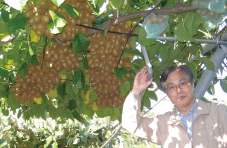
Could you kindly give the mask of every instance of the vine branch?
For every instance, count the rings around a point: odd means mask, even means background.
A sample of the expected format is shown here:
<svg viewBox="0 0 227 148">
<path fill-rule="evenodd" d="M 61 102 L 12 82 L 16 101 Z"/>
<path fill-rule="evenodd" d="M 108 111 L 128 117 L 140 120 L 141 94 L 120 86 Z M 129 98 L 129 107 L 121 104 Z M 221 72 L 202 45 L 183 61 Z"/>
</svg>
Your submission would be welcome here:
<svg viewBox="0 0 227 148">
<path fill-rule="evenodd" d="M 8 43 L 13 41 L 18 37 L 16 36 L 11 39 L 5 42 L 0 42 L 0 46 Z"/>
<path fill-rule="evenodd" d="M 191 5 L 189 5 L 185 6 L 181 5 L 173 8 L 165 8 L 161 9 L 149 10 L 138 12 L 132 13 L 128 15 L 126 15 L 119 17 L 118 22 L 119 23 L 121 23 L 128 20 L 133 19 L 140 17 L 144 17 L 152 11 L 153 14 L 160 15 L 165 15 L 177 13 L 188 12 L 198 10 L 198 8 L 195 8 Z M 106 22 L 102 24 L 102 26 L 98 29 L 104 30 L 110 27 L 115 21 L 115 19 L 113 19 L 111 20 Z M 88 34 L 91 35 L 92 35 L 99 31 L 97 30 L 92 29 L 87 31 Z"/>
<path fill-rule="evenodd" d="M 0 55 L 1 54 L 13 51 L 13 49 L 11 49 L 4 51 L 0 51 Z"/>
</svg>

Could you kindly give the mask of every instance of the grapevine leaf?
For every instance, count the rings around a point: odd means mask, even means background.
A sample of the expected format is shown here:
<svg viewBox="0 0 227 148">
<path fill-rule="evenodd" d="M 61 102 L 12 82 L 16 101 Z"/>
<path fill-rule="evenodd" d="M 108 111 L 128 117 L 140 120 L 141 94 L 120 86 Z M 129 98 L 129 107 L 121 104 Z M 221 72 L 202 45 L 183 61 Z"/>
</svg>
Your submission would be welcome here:
<svg viewBox="0 0 227 148">
<path fill-rule="evenodd" d="M 178 41 L 183 42 L 193 42 L 198 43 L 189 33 L 183 21 L 181 20 L 177 25 L 174 30 L 174 35 Z"/>
<path fill-rule="evenodd" d="M 99 12 L 99 7 L 100 6 L 96 5 L 96 0 L 94 4 L 92 0 L 88 0 L 88 2 L 92 7 L 94 12 L 98 14 Z M 101 0 L 99 0 L 99 1 L 100 1 Z"/>
<path fill-rule="evenodd" d="M 4 22 L 9 22 L 10 21 L 9 16 L 10 13 L 4 9 L 2 9 L 1 12 L 1 16 Z"/>
<path fill-rule="evenodd" d="M 147 90 L 144 95 L 144 97 L 148 97 L 149 98 L 157 101 L 157 96 L 155 92 L 153 91 L 149 91 Z"/>
<path fill-rule="evenodd" d="M 65 0 L 51 0 L 53 3 L 59 7 Z"/>
<path fill-rule="evenodd" d="M 207 91 L 208 91 L 209 94 L 214 95 L 215 93 L 214 85 L 215 84 L 211 83 Z"/>
<path fill-rule="evenodd" d="M 117 66 L 114 70 L 114 72 L 115 76 L 121 79 L 124 79 L 127 73 L 127 69 L 123 67 L 121 68 L 117 68 Z"/>
<path fill-rule="evenodd" d="M 31 59 L 31 63 L 34 65 L 38 65 L 39 63 L 37 58 L 36 55 L 33 55 Z"/>
<path fill-rule="evenodd" d="M 18 30 L 24 28 L 28 21 L 28 18 L 25 17 L 23 13 L 18 13 L 15 18 L 12 19 L 9 24 L 10 28 L 13 28 L 11 29 L 15 31 L 16 30 Z"/>
<path fill-rule="evenodd" d="M 66 4 L 64 5 L 63 6 L 68 13 L 68 14 L 72 16 L 76 19 L 78 18 L 79 14 L 79 13 L 76 8 L 70 5 Z"/>
<path fill-rule="evenodd" d="M 113 112 L 111 116 L 111 120 L 114 121 L 120 116 L 120 112 L 119 108 L 113 107 L 112 110 Z"/>
<path fill-rule="evenodd" d="M 100 106 L 98 111 L 96 113 L 99 118 L 101 118 L 106 117 L 106 113 L 105 108 L 104 108 Z"/>
<path fill-rule="evenodd" d="M 202 61 L 206 66 L 208 69 L 213 71 L 215 68 L 215 66 L 213 62 L 208 59 L 204 57 L 199 59 L 202 60 Z"/>
<path fill-rule="evenodd" d="M 25 62 L 20 68 L 18 74 L 20 75 L 18 76 L 25 77 L 26 76 L 27 68 L 27 63 Z"/>
<path fill-rule="evenodd" d="M 109 0 L 109 2 L 113 8 L 118 9 L 119 9 L 124 1 L 125 0 Z"/>
<path fill-rule="evenodd" d="M 83 59 L 83 64 L 85 69 L 89 70 L 89 65 L 88 64 L 87 57 L 86 55 Z"/>
<path fill-rule="evenodd" d="M 71 82 L 67 84 L 66 87 L 66 93 L 70 95 L 71 97 L 75 97 L 74 92 L 73 94 L 73 89 L 72 82 Z"/>
<path fill-rule="evenodd" d="M 37 36 L 35 32 L 36 31 L 31 30 L 30 35 L 32 43 L 33 42 L 38 43 L 40 39 L 40 36 Z"/>
<path fill-rule="evenodd" d="M 197 78 L 197 70 L 195 66 L 191 63 L 186 63 L 186 64 L 190 69 L 192 72 L 195 79 Z"/>
<path fill-rule="evenodd" d="M 185 25 L 190 35 L 193 36 L 197 34 L 198 33 L 198 29 L 200 25 L 201 19 L 200 15 L 196 12 L 194 11 L 192 12 L 188 12 L 185 20 Z"/>
<path fill-rule="evenodd" d="M 6 3 L 11 7 L 17 10 L 22 10 L 28 0 L 5 0 L 5 4 Z"/>
<path fill-rule="evenodd" d="M 65 92 L 65 87 L 66 89 L 65 84 L 66 83 L 60 83 L 57 89 L 57 91 L 60 96 L 60 97 L 64 98 Z"/>
<path fill-rule="evenodd" d="M 84 143 L 87 143 L 87 140 L 88 134 L 84 129 L 81 133 L 81 138 Z"/>
<path fill-rule="evenodd" d="M 7 145 L 7 141 L 3 139 L 0 139 L 0 147 L 3 147 Z"/>
<path fill-rule="evenodd" d="M 76 108 L 77 106 L 77 101 L 76 103 L 75 99 L 71 99 L 69 102 L 68 109 L 72 110 Z"/>
<path fill-rule="evenodd" d="M 9 73 L 8 70 L 7 70 L 0 68 L 0 77 L 2 78 L 6 77 Z"/>
<path fill-rule="evenodd" d="M 65 20 L 64 16 L 63 16 L 59 14 L 55 14 L 54 11 L 50 10 L 49 11 L 52 18 L 53 19 L 49 21 L 48 24 L 48 29 L 50 33 L 55 34 L 61 33 L 64 27 L 67 23 Z"/>
<path fill-rule="evenodd" d="M 43 93 L 42 92 L 41 97 L 43 100 L 43 104 L 42 102 L 43 108 L 48 108 L 49 106 L 47 100 L 48 100 L 46 95 Z"/>
<path fill-rule="evenodd" d="M 53 148 L 58 148 L 58 144 L 57 141 L 54 141 L 54 143 L 52 145 Z"/>
<path fill-rule="evenodd" d="M 227 78 L 226 76 L 225 80 L 221 80 L 221 86 L 223 90 L 223 91 L 227 93 Z"/>
<path fill-rule="evenodd" d="M 122 85 L 121 87 L 120 85 L 120 96 L 123 97 L 127 95 L 127 94 L 130 90 L 130 83 L 128 81 L 124 81 Z"/>
<path fill-rule="evenodd" d="M 73 76 L 73 80 L 72 78 L 73 84 L 74 84 L 76 88 L 80 89 L 84 89 L 85 85 L 85 77 L 82 71 L 81 70 L 76 72 L 75 73 Z"/>
<path fill-rule="evenodd" d="M 91 91 L 90 101 L 89 102 L 91 103 L 98 99 L 98 95 L 97 95 L 96 91 L 91 90 L 93 91 Z"/>
<path fill-rule="evenodd" d="M 90 40 L 87 36 L 87 35 L 83 33 L 79 33 L 75 35 L 73 42 L 73 48 L 76 52 L 80 52 L 86 50 L 84 49 L 88 49 L 87 48 L 90 44 Z"/>
<path fill-rule="evenodd" d="M 46 139 L 46 144 L 45 142 L 44 148 L 47 148 L 48 146 L 51 142 L 53 140 L 53 136 L 52 135 L 50 136 Z"/>
<path fill-rule="evenodd" d="M 83 122 L 83 120 L 79 113 L 75 110 L 72 112 L 73 117 L 78 120 L 78 121 Z"/>
</svg>

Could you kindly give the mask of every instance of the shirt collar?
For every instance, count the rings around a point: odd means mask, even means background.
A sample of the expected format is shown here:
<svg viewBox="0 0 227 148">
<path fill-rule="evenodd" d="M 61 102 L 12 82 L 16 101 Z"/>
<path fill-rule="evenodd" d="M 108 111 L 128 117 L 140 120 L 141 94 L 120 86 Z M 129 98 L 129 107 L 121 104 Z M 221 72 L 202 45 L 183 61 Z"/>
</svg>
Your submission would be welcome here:
<svg viewBox="0 0 227 148">
<path fill-rule="evenodd" d="M 186 116 L 183 114 L 176 108 L 177 112 L 177 114 L 180 118 L 189 116 L 194 115 L 197 113 L 198 107 L 198 100 L 195 100 L 195 101 L 192 107 L 189 111 L 187 116 Z"/>
</svg>

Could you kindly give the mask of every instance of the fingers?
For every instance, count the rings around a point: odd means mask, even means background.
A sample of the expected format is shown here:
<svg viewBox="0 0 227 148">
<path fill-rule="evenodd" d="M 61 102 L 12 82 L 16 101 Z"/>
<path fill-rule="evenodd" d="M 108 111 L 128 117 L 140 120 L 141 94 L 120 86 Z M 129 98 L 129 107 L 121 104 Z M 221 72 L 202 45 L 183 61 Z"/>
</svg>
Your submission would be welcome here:
<svg viewBox="0 0 227 148">
<path fill-rule="evenodd" d="M 142 73 L 146 73 L 147 71 L 146 65 L 144 68 L 143 66 L 143 69 L 141 71 Z"/>
</svg>

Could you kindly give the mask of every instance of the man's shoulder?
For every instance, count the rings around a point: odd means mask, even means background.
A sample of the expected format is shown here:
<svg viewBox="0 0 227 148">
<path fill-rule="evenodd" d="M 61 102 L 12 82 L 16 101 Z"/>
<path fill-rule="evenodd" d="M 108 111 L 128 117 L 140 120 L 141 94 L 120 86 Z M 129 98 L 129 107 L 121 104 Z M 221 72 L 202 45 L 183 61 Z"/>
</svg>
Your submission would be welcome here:
<svg viewBox="0 0 227 148">
<path fill-rule="evenodd" d="M 173 111 L 169 111 L 163 114 L 155 116 L 159 119 L 162 120 L 169 120 L 171 118 L 176 116 L 176 113 L 174 109 Z"/>
<path fill-rule="evenodd" d="M 198 108 L 198 109 L 203 108 L 201 109 L 205 108 L 204 109 L 206 108 L 207 109 L 209 113 L 216 113 L 220 111 L 221 109 L 221 111 L 226 110 L 227 112 L 227 106 L 226 106 L 222 104 L 207 102 L 202 101 L 204 100 L 198 100 L 198 105 L 199 103 Z"/>
</svg>

